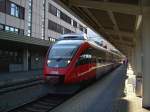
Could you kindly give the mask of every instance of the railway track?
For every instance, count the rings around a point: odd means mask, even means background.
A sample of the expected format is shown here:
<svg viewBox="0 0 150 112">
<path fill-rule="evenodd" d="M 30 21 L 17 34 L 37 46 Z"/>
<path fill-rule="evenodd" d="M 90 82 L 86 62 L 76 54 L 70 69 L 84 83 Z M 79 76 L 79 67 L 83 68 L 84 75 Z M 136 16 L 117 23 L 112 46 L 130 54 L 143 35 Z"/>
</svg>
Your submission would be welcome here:
<svg viewBox="0 0 150 112">
<path fill-rule="evenodd" d="M 10 111 L 8 112 L 47 112 L 51 110 L 57 106 L 62 103 L 70 97 L 72 96 L 70 95 L 48 95 L 46 96 L 41 98 L 35 101 L 28 104 L 26 104 L 20 107 Z"/>
</svg>

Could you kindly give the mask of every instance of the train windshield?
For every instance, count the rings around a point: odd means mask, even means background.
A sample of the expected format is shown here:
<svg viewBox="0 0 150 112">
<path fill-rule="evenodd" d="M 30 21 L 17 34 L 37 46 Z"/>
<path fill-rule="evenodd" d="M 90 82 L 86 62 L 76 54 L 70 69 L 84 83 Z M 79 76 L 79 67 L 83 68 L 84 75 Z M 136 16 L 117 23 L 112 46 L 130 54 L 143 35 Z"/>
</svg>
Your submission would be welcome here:
<svg viewBox="0 0 150 112">
<path fill-rule="evenodd" d="M 49 67 L 65 67 L 69 64 L 71 59 L 77 50 L 78 46 L 76 45 L 54 45 L 51 49 L 49 53 L 48 60 L 47 64 L 48 64 Z"/>
</svg>

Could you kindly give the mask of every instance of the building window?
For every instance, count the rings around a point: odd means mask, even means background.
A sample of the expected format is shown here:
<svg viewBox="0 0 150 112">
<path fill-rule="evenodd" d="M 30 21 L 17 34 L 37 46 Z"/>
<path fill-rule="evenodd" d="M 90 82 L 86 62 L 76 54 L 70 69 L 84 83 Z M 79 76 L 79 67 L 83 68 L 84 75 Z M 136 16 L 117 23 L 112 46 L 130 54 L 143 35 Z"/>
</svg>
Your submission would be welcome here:
<svg viewBox="0 0 150 112">
<path fill-rule="evenodd" d="M 24 35 L 24 30 L 22 29 L 16 28 L 14 27 L 1 24 L 0 25 L 0 32 L 2 30 L 10 32 L 14 32 L 21 35 Z"/>
<path fill-rule="evenodd" d="M 14 3 L 10 2 L 10 15 L 23 19 L 24 19 L 24 8 Z"/>
<path fill-rule="evenodd" d="M 9 26 L 6 25 L 5 27 L 5 31 L 12 32 L 14 32 L 21 35 L 24 35 L 24 30 L 13 27 Z"/>
<path fill-rule="evenodd" d="M 48 29 L 55 31 L 56 31 L 57 27 L 57 24 L 49 20 L 48 21 Z"/>
<path fill-rule="evenodd" d="M 62 34 L 63 32 L 63 27 L 61 25 L 57 24 L 57 32 Z"/>
<path fill-rule="evenodd" d="M 62 12 L 60 12 L 60 18 L 66 22 L 70 24 L 71 24 L 71 18 L 64 13 Z"/>
<path fill-rule="evenodd" d="M 19 8 L 16 4 L 12 3 L 10 5 L 10 15 L 17 17 L 19 17 Z"/>
<path fill-rule="evenodd" d="M 50 20 L 48 20 L 48 29 L 55 31 L 55 32 L 63 34 L 63 27 L 60 25 Z"/>
<path fill-rule="evenodd" d="M 49 13 L 53 14 L 53 15 L 57 16 L 57 8 L 50 4 L 49 3 L 48 9 Z"/>
<path fill-rule="evenodd" d="M 4 0 L 0 0 L 0 12 L 4 12 L 5 13 L 6 9 L 5 11 L 6 7 L 5 9 L 6 3 L 6 1 Z"/>
<path fill-rule="evenodd" d="M 70 24 L 72 23 L 72 22 L 71 18 L 64 13 L 62 12 L 54 6 L 53 5 L 49 3 L 48 9 L 49 13 L 53 14 L 53 15 L 58 17 L 65 21 L 66 22 Z"/>
<path fill-rule="evenodd" d="M 57 40 L 55 38 L 49 37 L 48 38 L 50 42 L 55 42 Z"/>
<path fill-rule="evenodd" d="M 65 34 L 72 33 L 72 31 L 66 28 L 64 28 L 64 32 L 63 33 Z"/>
<path fill-rule="evenodd" d="M 8 31 L 15 32 L 15 28 L 13 27 L 6 26 L 6 30 Z"/>
<path fill-rule="evenodd" d="M 73 26 L 77 28 L 77 23 L 74 19 L 73 22 Z"/>
<path fill-rule="evenodd" d="M 19 29 L 14 27 L 9 26 L 5 26 L 5 31 L 15 32 L 18 33 Z"/>
<path fill-rule="evenodd" d="M 10 31 L 10 27 L 9 26 L 5 26 L 5 31 Z"/>
<path fill-rule="evenodd" d="M 8 0 L 0 0 L 0 12 L 7 13 L 8 14 L 19 18 L 24 19 L 24 8 Z"/>
<path fill-rule="evenodd" d="M 57 17 L 61 18 L 60 17 L 60 10 L 57 9 Z"/>
<path fill-rule="evenodd" d="M 80 25 L 79 26 L 80 31 L 84 32 L 83 31 L 83 27 L 84 26 Z"/>
<path fill-rule="evenodd" d="M 85 27 L 84 32 L 85 33 L 87 34 L 87 29 Z"/>
<path fill-rule="evenodd" d="M 4 25 L 0 24 L 0 31 L 3 30 L 4 30 Z"/>
<path fill-rule="evenodd" d="M 71 24 L 73 27 L 73 19 L 71 19 Z"/>
</svg>

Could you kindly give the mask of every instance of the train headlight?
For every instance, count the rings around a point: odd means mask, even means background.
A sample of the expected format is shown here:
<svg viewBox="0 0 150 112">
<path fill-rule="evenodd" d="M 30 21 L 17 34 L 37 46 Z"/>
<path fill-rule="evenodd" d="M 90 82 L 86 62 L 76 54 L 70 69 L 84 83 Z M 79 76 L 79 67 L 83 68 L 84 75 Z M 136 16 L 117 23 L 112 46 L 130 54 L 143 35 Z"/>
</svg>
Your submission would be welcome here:
<svg viewBox="0 0 150 112">
<path fill-rule="evenodd" d="M 69 65 L 70 61 L 70 60 L 68 60 L 67 62 Z"/>
<path fill-rule="evenodd" d="M 51 63 L 51 60 L 47 60 L 47 64 Z"/>
</svg>

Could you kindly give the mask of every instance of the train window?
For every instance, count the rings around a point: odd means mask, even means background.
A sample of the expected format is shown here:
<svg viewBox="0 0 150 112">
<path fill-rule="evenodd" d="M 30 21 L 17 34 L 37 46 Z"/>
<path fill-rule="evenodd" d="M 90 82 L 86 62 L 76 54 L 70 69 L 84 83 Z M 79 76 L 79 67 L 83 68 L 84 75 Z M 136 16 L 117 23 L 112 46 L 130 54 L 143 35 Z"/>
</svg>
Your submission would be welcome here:
<svg viewBox="0 0 150 112">
<path fill-rule="evenodd" d="M 51 59 L 56 58 L 54 59 L 59 58 L 64 58 L 71 59 L 77 49 L 77 45 L 56 45 L 52 47 L 49 54 L 49 59 Z"/>
<path fill-rule="evenodd" d="M 98 59 L 98 63 L 102 63 L 102 58 L 100 56 Z"/>
<path fill-rule="evenodd" d="M 77 50 L 78 46 L 76 45 L 54 45 L 51 49 L 49 53 L 48 59 L 48 63 L 47 63 L 49 67 L 66 67 L 70 62 L 70 61 L 74 54 Z"/>
<path fill-rule="evenodd" d="M 78 60 L 76 65 L 78 66 L 81 65 L 88 64 L 92 62 L 92 56 L 90 50 L 91 49 L 88 49 L 81 54 L 79 59 Z"/>
<path fill-rule="evenodd" d="M 92 64 L 95 64 L 96 62 L 96 57 L 93 57 L 91 61 Z"/>
<path fill-rule="evenodd" d="M 76 65 L 76 66 L 83 65 L 86 60 L 84 58 L 80 57 Z"/>
<path fill-rule="evenodd" d="M 77 63 L 77 66 L 91 63 L 92 58 L 90 57 L 93 57 L 89 54 L 84 54 L 82 55 L 81 55 Z"/>
</svg>

